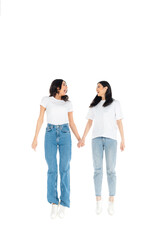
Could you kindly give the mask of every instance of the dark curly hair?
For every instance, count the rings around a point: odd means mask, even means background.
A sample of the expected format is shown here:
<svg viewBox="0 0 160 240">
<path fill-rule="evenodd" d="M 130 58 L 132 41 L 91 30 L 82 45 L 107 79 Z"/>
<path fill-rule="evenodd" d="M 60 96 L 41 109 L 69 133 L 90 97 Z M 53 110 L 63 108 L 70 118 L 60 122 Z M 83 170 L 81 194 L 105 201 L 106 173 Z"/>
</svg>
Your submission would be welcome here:
<svg viewBox="0 0 160 240">
<path fill-rule="evenodd" d="M 105 94 L 105 100 L 106 100 L 103 105 L 105 107 L 111 104 L 114 100 L 112 97 L 112 92 L 110 84 L 106 81 L 101 81 L 96 84 L 100 83 L 103 87 L 106 87 L 107 85 L 108 88 Z M 92 107 L 96 106 L 102 99 L 103 98 L 97 95 L 96 96 L 91 103 L 89 107 L 91 108 Z"/>
<path fill-rule="evenodd" d="M 49 92 L 51 97 L 52 95 L 54 98 L 59 91 L 61 89 L 62 83 L 64 80 L 62 79 L 57 79 L 53 80 L 50 86 Z M 62 100 L 66 101 L 70 100 L 69 99 L 68 95 L 65 95 L 61 97 Z"/>
</svg>

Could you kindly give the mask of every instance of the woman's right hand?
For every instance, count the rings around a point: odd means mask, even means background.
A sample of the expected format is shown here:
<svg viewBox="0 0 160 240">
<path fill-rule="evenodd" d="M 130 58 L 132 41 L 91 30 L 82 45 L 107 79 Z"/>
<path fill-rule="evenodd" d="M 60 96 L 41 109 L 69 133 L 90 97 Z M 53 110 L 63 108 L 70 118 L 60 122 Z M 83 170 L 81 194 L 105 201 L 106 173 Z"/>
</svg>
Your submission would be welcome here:
<svg viewBox="0 0 160 240">
<path fill-rule="evenodd" d="M 86 140 L 83 139 L 79 140 L 79 141 L 77 145 L 79 148 L 85 145 L 85 141 Z"/>
<path fill-rule="evenodd" d="M 37 144 L 37 139 L 35 137 L 32 143 L 32 147 L 35 151 L 36 150 Z"/>
<path fill-rule="evenodd" d="M 81 147 L 85 145 L 85 139 L 82 138 L 81 143 Z"/>
</svg>

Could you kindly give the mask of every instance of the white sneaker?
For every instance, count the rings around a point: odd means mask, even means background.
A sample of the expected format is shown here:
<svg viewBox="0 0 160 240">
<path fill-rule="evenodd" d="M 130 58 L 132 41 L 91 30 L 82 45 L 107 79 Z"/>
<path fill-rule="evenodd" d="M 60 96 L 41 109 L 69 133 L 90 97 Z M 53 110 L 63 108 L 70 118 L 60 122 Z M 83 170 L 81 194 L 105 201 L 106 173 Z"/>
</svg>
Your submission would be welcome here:
<svg viewBox="0 0 160 240">
<path fill-rule="evenodd" d="M 60 205 L 58 214 L 60 218 L 64 218 L 65 214 L 66 207 L 65 207 L 62 205 Z"/>
<path fill-rule="evenodd" d="M 52 207 L 50 216 L 53 220 L 57 215 L 58 211 L 58 205 L 54 204 L 52 204 Z"/>
<path fill-rule="evenodd" d="M 109 201 L 108 204 L 108 213 L 111 215 L 115 214 L 114 213 L 114 202 Z"/>
<path fill-rule="evenodd" d="M 96 214 L 99 215 L 102 211 L 102 200 L 98 200 L 97 202 L 96 200 Z"/>
</svg>

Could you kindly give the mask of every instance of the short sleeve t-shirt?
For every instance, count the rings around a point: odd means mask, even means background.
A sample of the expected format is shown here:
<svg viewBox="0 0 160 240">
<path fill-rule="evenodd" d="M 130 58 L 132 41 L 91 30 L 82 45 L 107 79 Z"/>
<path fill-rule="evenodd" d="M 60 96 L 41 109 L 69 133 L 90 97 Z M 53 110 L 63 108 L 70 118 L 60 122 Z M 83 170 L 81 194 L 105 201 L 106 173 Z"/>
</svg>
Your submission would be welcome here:
<svg viewBox="0 0 160 240">
<path fill-rule="evenodd" d="M 117 128 L 118 128 L 116 120 L 124 119 L 120 103 L 118 100 L 114 100 L 111 104 L 105 107 L 101 106 L 104 104 L 105 100 L 101 100 L 97 105 L 91 108 L 89 108 L 86 118 L 89 119 L 94 120 L 93 123 L 92 138 L 100 137 L 104 137 L 111 138 L 117 140 Z"/>
<path fill-rule="evenodd" d="M 68 119 L 68 112 L 72 112 L 73 111 L 73 107 L 71 101 L 66 101 L 66 102 L 63 100 L 59 100 L 53 97 L 54 96 L 48 97 L 49 96 L 44 96 L 41 100 L 40 105 L 41 105 L 46 108 L 47 119 L 47 123 L 53 124 L 55 125 L 59 125 L 64 124 L 69 122 Z"/>
</svg>

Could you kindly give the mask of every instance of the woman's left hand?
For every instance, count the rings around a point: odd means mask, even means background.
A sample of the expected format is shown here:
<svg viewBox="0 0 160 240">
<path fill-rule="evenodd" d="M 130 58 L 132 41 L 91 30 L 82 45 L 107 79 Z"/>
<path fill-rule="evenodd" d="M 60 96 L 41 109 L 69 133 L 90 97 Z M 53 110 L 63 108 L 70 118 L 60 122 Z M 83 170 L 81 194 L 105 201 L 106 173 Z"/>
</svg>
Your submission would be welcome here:
<svg viewBox="0 0 160 240">
<path fill-rule="evenodd" d="M 81 144 L 82 140 L 80 139 L 77 144 L 77 147 L 80 148 L 81 146 Z"/>
<path fill-rule="evenodd" d="M 124 151 L 125 145 L 124 141 L 121 141 L 120 146 L 121 151 Z"/>
<path fill-rule="evenodd" d="M 85 145 L 85 141 L 82 139 L 80 139 L 77 145 L 78 148 L 79 146 L 79 148 Z"/>
</svg>

